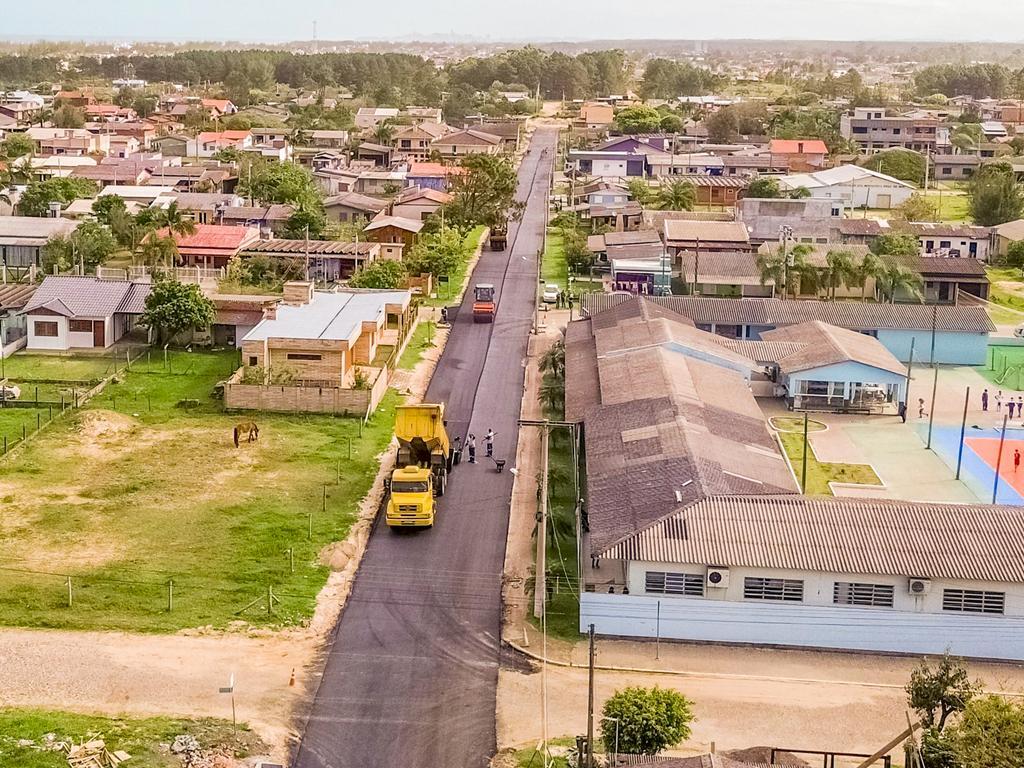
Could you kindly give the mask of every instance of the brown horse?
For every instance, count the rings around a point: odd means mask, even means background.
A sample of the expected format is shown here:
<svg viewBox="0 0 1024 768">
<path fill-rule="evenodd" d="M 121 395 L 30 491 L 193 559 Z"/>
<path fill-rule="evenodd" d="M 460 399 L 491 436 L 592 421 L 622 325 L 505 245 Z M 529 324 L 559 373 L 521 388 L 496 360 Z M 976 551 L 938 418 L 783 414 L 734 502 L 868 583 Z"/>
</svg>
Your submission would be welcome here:
<svg viewBox="0 0 1024 768">
<path fill-rule="evenodd" d="M 257 440 L 259 435 L 259 429 L 254 421 L 238 423 L 234 428 L 233 433 L 234 444 L 236 448 L 239 447 L 241 437 L 247 436 L 247 442 L 253 442 Z"/>
</svg>

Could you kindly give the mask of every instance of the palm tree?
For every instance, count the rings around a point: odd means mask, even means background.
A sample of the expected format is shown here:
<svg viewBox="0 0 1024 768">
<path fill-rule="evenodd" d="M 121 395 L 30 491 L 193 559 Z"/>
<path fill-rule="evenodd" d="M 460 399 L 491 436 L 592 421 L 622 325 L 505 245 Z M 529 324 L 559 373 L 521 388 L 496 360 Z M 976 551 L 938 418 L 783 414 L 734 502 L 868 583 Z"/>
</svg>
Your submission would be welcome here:
<svg viewBox="0 0 1024 768">
<path fill-rule="evenodd" d="M 785 299 L 787 291 L 783 285 L 786 275 L 786 269 L 785 260 L 780 252 L 770 253 L 766 254 L 757 254 L 756 262 L 759 273 L 759 279 L 762 286 L 767 285 L 770 281 L 780 292 L 781 299 Z"/>
<path fill-rule="evenodd" d="M 827 297 L 835 301 L 837 287 L 841 284 L 846 288 L 855 283 L 857 275 L 857 268 L 850 252 L 842 250 L 828 252 L 826 256 L 826 265 L 824 279 Z"/>
<path fill-rule="evenodd" d="M 545 376 L 549 376 L 556 380 L 564 380 L 565 372 L 565 341 L 563 336 L 552 345 L 542 356 L 539 361 L 539 369 Z"/>
<path fill-rule="evenodd" d="M 866 301 L 866 287 L 868 280 L 874 278 L 876 281 L 876 291 L 877 289 L 877 282 L 884 273 L 885 269 L 885 264 L 877 255 L 870 251 L 864 254 L 861 260 L 860 264 L 856 266 L 856 281 L 860 283 L 862 290 L 862 301 Z"/>
<path fill-rule="evenodd" d="M 881 274 L 877 279 L 883 297 L 888 299 L 889 303 L 895 303 L 895 295 L 901 291 L 908 294 L 917 301 L 923 301 L 923 295 L 922 291 L 923 281 L 919 273 L 894 260 L 889 260 L 885 264 Z"/>
<path fill-rule="evenodd" d="M 808 259 L 814 250 L 808 244 L 798 244 L 790 250 L 789 287 L 794 298 L 799 294 L 812 294 L 816 296 L 819 292 L 822 281 L 822 270 Z"/>
<path fill-rule="evenodd" d="M 389 118 L 380 123 L 375 127 L 373 135 L 378 144 L 384 145 L 388 145 L 394 137 L 394 124 Z"/>
<path fill-rule="evenodd" d="M 667 182 L 663 182 L 658 192 L 657 197 L 659 207 L 664 210 L 673 210 L 688 211 L 693 210 L 696 203 L 696 189 L 692 183 L 681 179 L 676 179 Z"/>
<path fill-rule="evenodd" d="M 979 150 L 983 139 L 983 133 L 980 125 L 975 123 L 967 123 L 962 125 L 953 132 L 950 141 L 953 146 L 962 153 Z"/>
<path fill-rule="evenodd" d="M 194 220 L 183 215 L 176 201 L 170 203 L 166 208 L 158 209 L 153 215 L 151 220 L 157 229 L 167 229 L 169 234 L 191 235 L 195 233 L 196 227 Z"/>
</svg>

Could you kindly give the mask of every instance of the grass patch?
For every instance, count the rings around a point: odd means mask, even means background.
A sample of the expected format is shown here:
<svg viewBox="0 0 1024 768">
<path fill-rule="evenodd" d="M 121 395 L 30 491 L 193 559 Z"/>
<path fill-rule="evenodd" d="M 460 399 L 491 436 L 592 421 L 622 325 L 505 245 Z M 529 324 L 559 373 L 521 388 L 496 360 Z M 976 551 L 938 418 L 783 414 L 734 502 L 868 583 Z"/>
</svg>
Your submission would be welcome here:
<svg viewBox="0 0 1024 768">
<path fill-rule="evenodd" d="M 469 276 L 469 264 L 477 248 L 481 246 L 481 240 L 487 227 L 477 226 L 470 230 L 464 239 L 465 249 L 464 257 L 450 274 L 447 286 L 435 282 L 436 297 L 423 296 L 421 304 L 428 306 L 447 306 L 463 295 Z"/>
<path fill-rule="evenodd" d="M 129 764 L 135 768 L 179 768 L 182 760 L 167 749 L 177 735 L 187 734 L 196 738 L 204 749 L 224 750 L 238 759 L 265 751 L 265 746 L 247 726 L 241 724 L 236 731 L 228 721 L 208 718 L 198 719 L 162 717 L 144 718 L 111 718 L 32 709 L 0 709 L 0 765 L 22 768 L 67 768 L 66 758 L 61 752 L 47 751 L 31 746 L 18 746 L 18 740 L 29 740 L 41 745 L 45 734 L 55 734 L 57 740 L 80 743 L 93 738 L 102 738 L 110 751 L 124 750 L 132 756 Z"/>
<path fill-rule="evenodd" d="M 798 433 L 802 436 L 804 425 L 804 419 L 796 417 L 773 417 L 769 419 L 770 425 L 779 432 Z M 824 431 L 828 428 L 824 423 L 810 419 L 808 421 L 808 432 L 815 432 Z"/>
<path fill-rule="evenodd" d="M 812 447 L 807 458 L 807 487 L 805 492 L 810 495 L 833 495 L 828 483 L 832 482 L 853 483 L 878 486 L 882 484 L 874 470 L 866 464 L 823 463 L 818 461 Z M 803 456 L 803 433 L 780 432 L 779 436 L 798 481 L 801 477 Z"/>
<path fill-rule="evenodd" d="M 398 394 L 390 391 L 366 427 L 356 420 L 313 415 L 226 413 L 211 393 L 236 364 L 236 351 L 220 353 L 171 353 L 167 373 L 161 355 L 135 365 L 81 410 L 56 423 L 4 466 L 0 487 L 5 516 L 5 535 L 0 544 L 0 624 L 27 626 L 162 632 L 200 626 L 224 627 L 237 619 L 268 626 L 298 624 L 310 616 L 328 572 L 317 560 L 324 545 L 344 538 L 378 469 L 377 457 L 390 441 Z M 232 446 L 232 425 L 252 419 L 260 426 L 259 442 Z M 280 601 L 269 616 L 264 603 L 236 616 L 247 603 L 266 595 L 269 585 Z M 73 578 L 73 608 L 67 605 L 66 576 Z M 173 579 L 173 610 L 168 610 L 168 583 Z"/>
<path fill-rule="evenodd" d="M 555 283 L 564 289 L 567 284 L 567 262 L 564 245 L 564 238 L 557 228 L 549 228 L 547 235 L 547 245 L 543 255 L 541 269 L 541 277 L 544 283 Z"/>
<path fill-rule="evenodd" d="M 545 768 L 545 765 L 551 768 L 568 768 L 568 759 L 564 756 L 549 756 L 547 763 L 545 763 L 543 751 L 530 746 L 530 748 L 518 750 L 515 755 L 518 768 Z M 548 739 L 548 749 L 549 755 L 553 751 L 564 753 L 567 748 L 575 746 L 575 740 L 568 737 Z M 595 744 L 595 754 L 598 748 Z"/>
<path fill-rule="evenodd" d="M 426 350 L 434 346 L 433 338 L 436 333 L 436 325 L 431 321 L 419 321 L 399 359 L 398 368 L 404 370 L 412 370 L 418 364 Z"/>
<path fill-rule="evenodd" d="M 22 439 L 23 435 L 29 435 L 35 431 L 39 425 L 45 426 L 51 418 L 51 413 L 50 409 L 20 408 L 0 408 L 0 446 L 2 446 L 4 437 L 9 450 Z M 54 417 L 60 413 L 59 408 L 53 413 Z"/>
<path fill-rule="evenodd" d="M 989 346 L 985 365 L 974 367 L 978 373 L 993 384 L 1000 385 L 1019 390 L 1024 381 L 1024 347 L 993 345 Z"/>
<path fill-rule="evenodd" d="M 115 362 L 111 357 L 87 356 L 78 357 L 70 356 L 24 354 L 16 353 L 4 361 L 4 375 L 12 381 L 29 382 L 37 380 L 52 381 L 87 381 L 96 383 L 115 371 Z M 116 361 L 117 368 L 123 367 L 124 360 L 123 356 Z"/>
</svg>

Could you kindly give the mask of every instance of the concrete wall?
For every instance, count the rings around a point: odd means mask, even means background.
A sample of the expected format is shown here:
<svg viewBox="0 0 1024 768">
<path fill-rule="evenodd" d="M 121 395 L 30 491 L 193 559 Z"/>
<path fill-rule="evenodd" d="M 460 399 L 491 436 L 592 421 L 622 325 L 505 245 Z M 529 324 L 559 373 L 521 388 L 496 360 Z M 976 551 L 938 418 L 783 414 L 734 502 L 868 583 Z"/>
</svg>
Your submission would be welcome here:
<svg viewBox="0 0 1024 768">
<path fill-rule="evenodd" d="M 225 385 L 225 408 L 232 410 L 254 410 L 284 412 L 301 412 L 361 415 L 376 408 L 386 392 L 388 384 L 388 374 L 386 369 L 366 369 L 372 378 L 376 376 L 370 389 L 360 390 L 337 387 L 305 387 L 289 385 L 260 385 L 240 383 L 241 371 L 237 372 Z"/>
<path fill-rule="evenodd" d="M 28 336 L 27 349 L 64 350 L 69 348 L 67 319 L 61 316 L 49 315 L 27 315 Z M 56 322 L 58 335 L 54 337 L 44 336 L 37 336 L 35 332 L 35 322 Z"/>
<path fill-rule="evenodd" d="M 980 365 L 986 363 L 987 351 L 989 339 L 988 334 L 945 332 L 936 332 L 935 337 L 935 361 L 941 364 Z M 888 330 L 879 330 L 877 336 L 879 341 L 900 360 L 905 362 L 909 360 L 912 340 L 914 345 L 914 364 L 931 362 L 932 331 Z"/>
<path fill-rule="evenodd" d="M 1024 660 L 1024 619 L 993 616 L 940 615 L 846 606 L 825 607 L 791 604 L 773 604 L 664 597 L 658 598 L 633 595 L 582 593 L 580 601 L 580 630 L 585 631 L 592 622 L 599 634 L 629 637 L 654 638 L 658 633 L 663 638 L 687 640 L 920 654 L 941 654 L 947 650 L 958 656 L 1012 660 Z"/>
</svg>

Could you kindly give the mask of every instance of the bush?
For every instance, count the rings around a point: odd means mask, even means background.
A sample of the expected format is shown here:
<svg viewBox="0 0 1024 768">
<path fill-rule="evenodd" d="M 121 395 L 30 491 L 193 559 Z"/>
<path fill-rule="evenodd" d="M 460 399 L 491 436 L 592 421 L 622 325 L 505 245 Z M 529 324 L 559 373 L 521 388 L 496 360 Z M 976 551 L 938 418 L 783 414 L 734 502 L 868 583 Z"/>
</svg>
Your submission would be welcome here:
<svg viewBox="0 0 1024 768">
<path fill-rule="evenodd" d="M 655 688 L 629 687 L 617 692 L 607 700 L 602 710 L 601 737 L 607 750 L 615 750 L 616 729 L 618 732 L 618 749 L 619 753 L 653 755 L 688 738 L 691 732 L 690 725 L 693 721 L 692 702 L 677 692 L 655 686 Z"/>
</svg>

